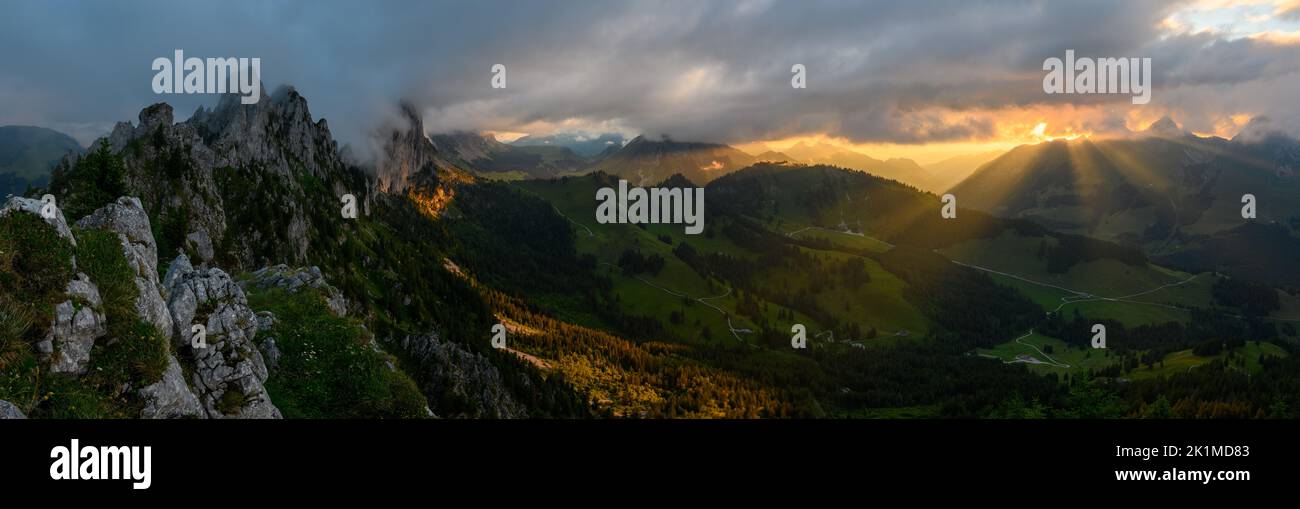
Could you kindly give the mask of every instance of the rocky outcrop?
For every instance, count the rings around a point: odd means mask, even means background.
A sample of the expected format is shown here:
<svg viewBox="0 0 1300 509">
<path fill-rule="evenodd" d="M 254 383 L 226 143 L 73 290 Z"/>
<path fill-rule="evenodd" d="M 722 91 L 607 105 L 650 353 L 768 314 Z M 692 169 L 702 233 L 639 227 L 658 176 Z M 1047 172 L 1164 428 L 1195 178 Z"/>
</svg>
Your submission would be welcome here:
<svg viewBox="0 0 1300 509">
<path fill-rule="evenodd" d="M 422 119 L 412 106 L 403 104 L 401 110 L 404 119 L 408 124 L 405 129 L 397 128 L 389 130 L 383 141 L 384 156 L 376 167 L 376 176 L 379 182 L 380 190 L 389 193 L 400 194 L 408 187 L 410 178 L 428 166 L 436 164 L 437 159 L 436 150 L 424 131 Z"/>
<path fill-rule="evenodd" d="M 119 122 L 107 138 L 112 150 L 121 153 L 127 168 L 127 184 L 146 206 L 160 217 L 177 221 L 183 219 L 189 224 L 181 225 L 187 232 L 202 231 L 212 239 L 221 239 L 226 229 L 226 216 L 212 169 L 217 167 L 217 156 L 204 144 L 200 129 L 187 123 L 173 124 L 173 108 L 165 103 L 156 103 L 139 112 L 139 126 L 134 126 L 128 122 Z M 173 210 L 185 210 L 183 215 L 171 216 Z"/>
<path fill-rule="evenodd" d="M 179 278 L 194 271 L 194 269 L 188 258 L 183 255 L 178 255 L 171 263 L 161 282 L 164 293 L 170 298 L 170 290 L 176 283 Z M 177 330 L 181 330 L 179 324 Z M 175 315 L 172 320 L 175 322 Z M 170 303 L 169 305 L 169 313 L 170 311 Z"/>
<path fill-rule="evenodd" d="M 68 299 L 56 305 L 54 321 L 46 337 L 37 344 L 37 351 L 50 362 L 50 372 L 80 374 L 85 372 L 95 341 L 107 334 L 106 319 L 98 289 L 85 274 L 78 273 L 74 279 L 68 283 L 66 290 Z"/>
<path fill-rule="evenodd" d="M 202 418 L 207 416 L 203 406 L 187 384 L 182 369 L 174 355 L 168 357 L 168 366 L 159 381 L 141 389 L 140 394 L 145 403 L 139 417 L 147 419 L 182 418 Z"/>
<path fill-rule="evenodd" d="M 112 149 L 121 153 L 126 164 L 128 185 L 160 220 L 185 234 L 174 242 L 185 247 L 196 260 L 205 263 L 228 256 L 245 265 L 256 266 L 274 260 L 306 263 L 315 219 L 327 208 L 337 214 L 339 197 L 350 193 L 360 201 L 360 212 L 367 215 L 375 194 L 374 183 L 344 161 L 324 119 L 313 120 L 305 99 L 290 87 L 284 87 L 254 104 L 242 105 L 237 94 L 223 95 L 215 109 L 200 108 L 189 120 L 174 124 L 172 107 L 160 102 L 141 111 L 138 124 L 119 123 L 107 138 Z"/>
<path fill-rule="evenodd" d="M 48 363 L 50 372 L 79 375 L 85 372 L 95 341 L 107 333 L 106 318 L 98 288 L 85 273 L 76 273 L 73 279 L 68 282 L 65 289 L 66 299 L 55 306 L 53 319 L 44 338 L 36 343 L 37 354 L 42 361 Z M 50 218 L 41 215 L 42 201 L 12 196 L 0 212 L 0 217 L 18 213 L 28 213 L 40 217 L 54 228 L 59 236 L 75 247 L 76 242 L 61 210 L 56 209 Z M 75 256 L 72 261 L 72 268 L 76 270 Z"/>
<path fill-rule="evenodd" d="M 526 408 L 514 399 L 506 389 L 501 374 L 487 358 L 464 349 L 457 344 L 441 340 L 437 333 L 422 335 L 409 335 L 400 339 L 399 344 L 408 354 L 419 362 L 424 376 L 427 391 L 449 395 L 453 398 L 469 402 L 474 409 L 472 414 L 462 416 L 469 417 L 510 418 L 528 418 Z M 451 414 L 447 409 L 435 408 L 438 414 L 444 416 Z"/>
<path fill-rule="evenodd" d="M 270 96 L 265 95 L 257 104 L 242 105 L 237 94 L 224 95 L 213 110 L 200 109 L 186 124 L 201 128 L 206 135 L 207 144 L 214 151 L 216 167 L 258 164 L 269 170 L 291 177 L 299 165 L 313 176 L 324 179 L 340 165 L 337 145 L 324 118 L 314 122 L 306 101 L 293 87 L 281 87 Z"/>
<path fill-rule="evenodd" d="M 151 230 L 150 220 L 139 199 L 132 197 L 120 197 L 116 201 L 101 208 L 76 223 L 78 227 L 101 229 L 117 233 L 126 260 L 135 272 L 135 285 L 138 291 L 135 307 L 138 317 L 153 325 L 169 339 L 173 329 L 171 317 L 163 299 L 157 269 L 157 246 Z"/>
<path fill-rule="evenodd" d="M 423 184 L 435 187 L 442 181 L 449 183 L 472 181 L 473 177 L 467 172 L 457 167 L 442 157 L 432 141 L 425 133 L 421 114 L 410 104 L 402 104 L 400 108 L 404 125 L 389 128 L 382 141 L 382 153 L 376 167 L 376 176 L 381 191 L 394 194 L 402 194 L 409 188 Z"/>
<path fill-rule="evenodd" d="M 260 345 L 261 352 L 263 353 L 268 372 L 273 371 L 278 367 L 282 354 L 278 347 L 274 338 L 269 338 Z"/>
<path fill-rule="evenodd" d="M 96 341 L 113 342 L 116 338 L 107 336 L 107 319 L 99 289 L 85 273 L 78 273 L 68 283 L 65 291 L 68 299 L 55 306 L 53 322 L 46 337 L 36 344 L 36 350 L 50 372 L 83 375 L 87 370 Z M 117 234 L 125 261 L 133 268 L 138 292 L 135 307 L 138 317 L 152 324 L 168 338 L 174 332 L 171 316 L 162 299 L 157 274 L 157 252 L 148 217 L 137 198 L 121 197 L 115 202 L 99 209 L 77 223 L 79 228 L 108 230 Z M 169 355 L 169 365 L 161 380 L 139 390 L 144 405 L 141 418 L 202 417 L 204 413 L 197 399 L 186 384 L 181 370 L 174 356 Z M 76 244 L 60 212 L 54 219 L 48 219 L 60 232 L 67 231 L 69 242 Z M 20 205 L 14 209 L 39 215 L 39 202 Z M 0 414 L 9 410 L 0 405 Z"/>
<path fill-rule="evenodd" d="M 193 268 L 186 256 L 180 255 L 171 264 L 164 281 L 167 285 L 168 303 L 176 329 L 174 344 L 179 351 L 187 353 L 194 366 L 192 382 L 208 418 L 281 418 L 280 412 L 272 403 L 264 387 L 268 374 L 263 358 L 253 341 L 258 329 L 258 317 L 248 306 L 244 291 L 220 268 Z M 191 347 L 191 327 L 196 324 L 206 326 L 206 346 Z"/>
<path fill-rule="evenodd" d="M 4 217 L 12 213 L 23 212 L 30 213 L 38 216 L 54 227 L 60 237 L 68 241 L 75 247 L 76 241 L 69 228 L 61 210 L 55 209 L 56 213 L 51 217 L 46 217 L 41 214 L 41 210 L 44 204 L 39 200 L 15 196 L 9 198 L 0 210 L 0 217 Z"/>
<path fill-rule="evenodd" d="M 259 333 L 269 331 L 277 322 L 277 317 L 270 311 L 261 311 L 256 313 L 258 321 L 258 329 Z"/>
<path fill-rule="evenodd" d="M 339 289 L 328 284 L 324 276 L 318 267 L 314 266 L 307 268 L 291 268 L 283 264 L 265 267 L 254 272 L 249 280 L 244 281 L 240 284 L 246 287 L 250 286 L 261 289 L 279 288 L 288 293 L 297 293 L 306 289 L 318 291 L 333 314 L 341 317 L 346 315 L 348 302 Z"/>
<path fill-rule="evenodd" d="M 206 232 L 202 230 L 198 230 L 187 235 L 185 241 L 187 249 L 196 254 L 202 263 L 211 262 L 215 254 L 213 245 L 211 240 Z"/>
<path fill-rule="evenodd" d="M 13 419 L 26 419 L 26 415 L 15 405 L 7 401 L 0 400 L 0 420 Z"/>
</svg>

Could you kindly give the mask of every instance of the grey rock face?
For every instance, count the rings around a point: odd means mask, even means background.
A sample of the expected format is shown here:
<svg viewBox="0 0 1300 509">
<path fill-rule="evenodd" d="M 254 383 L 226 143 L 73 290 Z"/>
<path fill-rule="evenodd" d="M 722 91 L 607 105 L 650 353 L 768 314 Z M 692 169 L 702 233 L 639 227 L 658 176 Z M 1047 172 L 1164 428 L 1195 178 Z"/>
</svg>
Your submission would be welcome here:
<svg viewBox="0 0 1300 509">
<path fill-rule="evenodd" d="M 171 207 L 179 207 L 188 211 L 187 231 L 203 230 L 212 238 L 220 241 L 220 233 L 225 231 L 225 215 L 212 172 L 215 162 L 215 156 L 204 143 L 196 127 L 187 123 L 173 124 L 173 111 L 170 105 L 159 102 L 140 111 L 138 127 L 128 122 L 119 122 L 107 138 L 112 149 L 122 155 L 127 168 L 127 182 L 145 203 L 157 208 L 163 219 Z M 185 172 L 176 179 L 143 169 L 171 162 L 173 154 L 184 154 L 182 161 L 185 165 L 202 171 Z M 159 140 L 163 146 L 155 146 Z"/>
<path fill-rule="evenodd" d="M 427 388 L 434 392 L 453 394 L 473 403 L 476 408 L 473 414 L 464 417 L 528 418 L 526 408 L 514 399 L 506 389 L 501 374 L 484 356 L 468 351 L 453 343 L 442 341 L 436 333 L 415 336 L 406 336 L 399 341 L 400 346 L 419 362 L 434 387 Z M 436 409 L 441 416 L 448 416 L 449 412 L 443 409 Z"/>
<path fill-rule="evenodd" d="M 387 131 L 375 171 L 380 191 L 393 194 L 402 194 L 410 188 L 423 183 L 428 183 L 430 175 L 437 175 L 439 180 L 460 181 L 474 180 L 472 176 L 448 161 L 425 133 L 421 115 L 411 104 L 402 104 L 401 111 L 405 125 L 395 126 Z"/>
<path fill-rule="evenodd" d="M 69 298 L 77 302 L 88 304 L 92 308 L 99 309 L 103 304 L 96 285 L 90 281 L 88 276 L 82 273 L 78 273 L 73 279 L 69 281 L 66 287 L 66 293 Z"/>
<path fill-rule="evenodd" d="M 0 400 L 0 420 L 11 419 L 26 419 L 25 414 L 15 405 L 7 401 Z"/>
<path fill-rule="evenodd" d="M 146 203 L 166 218 L 170 210 L 185 210 L 187 242 L 201 262 L 211 261 L 217 246 L 249 265 L 269 258 L 305 262 L 314 225 L 299 198 L 305 195 L 302 176 L 309 175 L 336 196 L 350 192 L 359 198 L 366 211 L 376 192 L 368 181 L 351 181 L 345 186 L 340 176 L 349 173 L 325 120 L 313 121 L 305 99 L 292 88 L 285 87 L 251 105 L 241 105 L 238 95 L 226 94 L 212 110 L 201 108 L 188 120 L 175 124 L 171 107 L 160 102 L 140 112 L 138 126 L 120 122 L 107 138 L 112 148 L 122 154 L 127 168 L 127 181 Z M 272 192 L 258 197 L 284 208 L 283 219 L 268 227 L 276 236 L 268 239 L 261 228 L 228 231 L 227 218 L 239 216 L 239 209 L 248 205 L 232 201 L 250 197 L 240 191 L 223 190 L 217 183 L 223 172 L 238 172 L 252 186 Z M 267 255 L 269 245 L 277 252 Z"/>
<path fill-rule="evenodd" d="M 54 321 L 46 337 L 38 346 L 38 351 L 48 355 L 58 350 L 49 367 L 51 372 L 62 373 L 81 374 L 85 372 L 95 340 L 102 337 L 107 333 L 106 320 L 97 288 L 85 274 L 78 273 L 75 279 L 69 282 L 66 290 L 69 299 L 56 305 Z"/>
<path fill-rule="evenodd" d="M 382 191 L 397 194 L 403 192 L 409 185 L 409 181 L 415 174 L 428 166 L 436 164 L 437 152 L 429 138 L 425 135 L 421 115 L 408 105 L 403 105 L 402 112 L 410 127 L 404 131 L 396 130 L 385 140 L 384 151 L 385 155 L 376 169 L 376 174 Z"/>
<path fill-rule="evenodd" d="M 193 272 L 193 267 L 188 258 L 184 255 L 178 255 L 171 263 L 161 283 L 164 293 L 168 293 L 175 282 L 181 275 Z"/>
<path fill-rule="evenodd" d="M 226 273 L 217 268 L 194 269 L 182 254 L 171 266 L 165 280 L 169 282 L 169 306 L 177 334 L 172 341 L 179 351 L 187 353 L 195 365 L 193 384 L 206 413 L 210 418 L 281 418 L 280 412 L 272 403 L 263 385 L 269 375 L 261 354 L 253 343 L 258 327 L 257 315 L 248 307 L 244 292 Z M 196 348 L 190 345 L 191 327 L 196 324 L 206 325 L 206 347 Z"/>
<path fill-rule="evenodd" d="M 265 332 L 271 329 L 277 322 L 276 316 L 271 311 L 262 311 L 256 313 L 258 321 L 258 332 Z"/>
<path fill-rule="evenodd" d="M 182 369 L 174 356 L 169 356 L 168 365 L 161 380 L 141 389 L 140 394 L 145 402 L 140 417 L 147 419 L 186 418 L 205 418 L 206 414 L 202 405 L 186 383 Z"/>
<path fill-rule="evenodd" d="M 152 324 L 167 337 L 171 336 L 173 328 L 171 318 L 161 294 L 162 287 L 157 276 L 157 246 L 151 230 L 149 217 L 143 208 L 139 199 L 132 197 L 119 197 L 116 202 L 106 205 L 76 223 L 78 227 L 101 229 L 117 233 L 126 260 L 136 273 L 135 284 L 139 291 L 135 303 L 136 312 L 140 318 Z"/>
<path fill-rule="evenodd" d="M 40 214 L 44 204 L 39 200 L 14 196 L 10 198 L 0 210 L 0 217 L 4 217 L 12 213 L 21 212 L 31 213 L 40 217 L 54 227 L 60 237 L 66 239 L 75 247 L 76 242 L 61 210 L 56 208 L 56 212 L 52 218 L 46 218 Z"/>
<path fill-rule="evenodd" d="M 265 361 L 268 371 L 274 371 L 278 366 L 279 359 L 281 358 L 281 353 L 277 346 L 274 338 L 266 339 L 261 346 L 261 351 L 263 352 Z"/>
<path fill-rule="evenodd" d="M 189 233 L 186 237 L 186 245 L 196 253 L 201 262 L 208 263 L 214 258 L 214 250 L 211 239 L 203 229 Z"/>
<path fill-rule="evenodd" d="M 296 293 L 306 289 L 317 290 L 333 314 L 341 317 L 347 315 L 347 301 L 340 290 L 328 284 L 324 276 L 318 267 L 302 268 L 290 268 L 283 264 L 265 267 L 254 272 L 251 279 L 241 283 L 246 287 L 250 285 L 259 289 L 279 288 L 288 293 Z"/>
<path fill-rule="evenodd" d="M 107 139 L 114 152 L 119 152 L 136 138 L 150 135 L 154 133 L 160 128 L 165 129 L 173 124 L 173 108 L 165 103 L 157 103 L 143 109 L 138 116 L 140 123 L 138 127 L 133 127 L 130 122 L 118 122 Z M 97 141 L 91 145 L 96 147 L 99 142 Z"/>
</svg>

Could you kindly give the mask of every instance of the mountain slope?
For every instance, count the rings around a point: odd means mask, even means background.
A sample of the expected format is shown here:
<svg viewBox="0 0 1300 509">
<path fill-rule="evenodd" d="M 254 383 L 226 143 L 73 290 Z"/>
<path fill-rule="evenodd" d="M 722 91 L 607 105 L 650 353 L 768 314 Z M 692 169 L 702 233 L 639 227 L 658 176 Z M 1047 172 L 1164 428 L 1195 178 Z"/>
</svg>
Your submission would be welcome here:
<svg viewBox="0 0 1300 509">
<path fill-rule="evenodd" d="M 633 325 L 644 331 L 656 323 L 691 347 L 749 345 L 769 376 L 826 377 L 828 386 L 849 387 L 844 397 L 813 391 L 818 402 L 835 413 L 863 411 L 862 406 L 881 405 L 876 393 L 845 382 L 853 376 L 833 370 L 840 362 L 854 366 L 854 344 L 867 348 L 870 356 L 903 363 L 917 350 L 944 345 L 971 359 L 1000 358 L 1001 362 L 985 361 L 990 375 L 1005 365 L 1029 363 L 1033 372 L 1054 374 L 1051 380 L 1102 372 L 1111 377 L 1144 376 L 1167 356 L 1211 370 L 1214 357 L 1190 352 L 1213 335 L 1262 338 L 1266 343 L 1257 351 L 1280 355 L 1271 326 L 1243 319 L 1210 296 L 1221 280 L 1213 274 L 1185 274 L 1155 265 L 1136 249 L 1048 230 L 1029 221 L 1000 219 L 962 208 L 954 220 L 941 219 L 939 198 L 867 173 L 823 166 L 760 164 L 717 178 L 706 187 L 709 205 L 705 235 L 688 236 L 672 225 L 615 225 L 594 223 L 592 193 L 615 178 L 604 174 L 514 184 L 548 200 L 573 226 L 579 252 L 609 281 L 620 309 L 657 320 Z M 788 349 L 788 327 L 795 323 L 806 325 L 812 346 L 805 372 L 775 366 L 796 362 Z M 1110 355 L 1089 354 L 1085 331 L 1100 321 L 1112 331 Z M 1044 360 L 1015 339 L 1042 328 L 1028 340 L 1050 343 L 1071 365 Z M 894 387 L 899 378 L 871 368 L 872 384 Z M 854 260 L 863 262 L 865 278 L 855 281 Z M 930 366 L 924 373 L 908 370 L 922 380 L 942 370 Z M 900 324 L 919 314 L 925 329 Z M 1232 357 L 1255 351 L 1243 346 L 1231 346 Z M 898 389 L 901 402 L 910 390 Z"/>
<path fill-rule="evenodd" d="M 950 191 L 959 198 L 959 204 L 1003 216 L 1033 220 L 1050 228 L 1136 245 L 1155 256 L 1177 261 L 1189 259 L 1179 253 L 1197 251 L 1195 270 L 1242 264 L 1203 249 L 1250 223 L 1276 225 L 1289 235 L 1272 238 L 1289 244 L 1300 226 L 1300 184 L 1293 169 L 1300 166 L 1300 152 L 1295 141 L 1274 138 L 1265 144 L 1193 136 L 1182 131 L 1170 119 L 1163 119 L 1133 139 L 1057 141 L 1018 147 L 992 161 Z M 1288 250 L 1277 244 L 1263 245 L 1256 242 L 1246 265 L 1275 266 L 1276 252 Z M 1257 198 L 1257 219 L 1242 218 L 1242 199 L 1247 193 Z M 1300 275 L 1284 278 L 1290 284 L 1300 283 Z"/>
<path fill-rule="evenodd" d="M 375 168 L 379 191 L 389 193 L 400 194 L 413 187 L 437 187 L 439 180 L 438 176 L 444 176 L 441 180 L 460 181 L 472 180 L 465 171 L 459 168 L 437 149 L 425 134 L 422 117 L 413 107 L 403 104 L 401 108 L 405 125 L 393 126 L 381 134 L 382 152 Z"/>
<path fill-rule="evenodd" d="M 29 185 L 33 187 L 42 187 L 48 182 L 51 170 L 65 156 L 77 156 L 83 152 L 82 148 L 71 136 L 52 130 L 38 127 L 24 126 L 0 126 L 0 197 L 22 194 Z"/>
<path fill-rule="evenodd" d="M 208 274 L 219 266 L 250 282 L 249 304 L 286 318 L 268 326 L 281 356 L 302 355 L 308 333 L 319 347 L 356 342 L 394 357 L 392 364 L 414 382 L 436 415 L 458 417 L 581 417 L 596 412 L 632 416 L 689 415 L 744 417 L 817 414 L 805 404 L 796 410 L 788 393 L 759 380 L 714 366 L 706 354 L 695 354 L 682 366 L 682 350 L 674 346 L 644 347 L 606 333 L 550 321 L 543 349 L 526 347 L 526 334 L 511 334 L 519 349 L 495 349 L 489 342 L 492 325 L 515 315 L 490 300 L 501 294 L 474 285 L 468 273 L 515 291 L 558 287 L 560 298 L 579 299 L 600 286 L 565 240 L 569 224 L 545 203 L 495 183 L 480 181 L 446 160 L 416 121 L 385 134 L 378 179 L 342 161 L 323 122 L 310 118 L 303 98 L 287 89 L 248 107 L 229 100 L 184 122 L 174 122 L 167 104 L 154 105 L 141 112 L 139 125 L 123 124 L 90 155 L 60 170 L 51 189 L 69 214 L 94 206 L 101 197 L 84 189 L 101 185 L 96 175 L 117 176 L 115 186 L 143 196 L 141 207 L 152 219 L 160 254 L 179 274 L 190 274 L 184 253 L 195 261 L 193 271 Z M 341 359 L 331 353 L 318 359 L 280 357 L 279 366 L 288 373 L 330 373 L 326 376 L 273 380 L 268 387 L 286 406 L 286 417 L 358 415 L 336 406 L 369 393 L 380 380 L 370 359 Z M 249 272 L 262 265 L 284 263 L 317 265 L 346 298 L 348 311 L 365 329 L 312 315 L 321 313 L 258 283 L 266 271 Z M 356 220 L 340 217 L 340 195 L 356 194 L 360 211 Z M 375 416 L 409 410 L 409 393 L 394 390 L 394 408 L 377 408 Z M 607 320 L 648 332 L 636 318 L 608 312 Z M 653 381 L 655 395 L 649 396 L 627 380 Z M 604 366 L 622 373 L 612 379 L 590 371 L 591 366 Z M 689 390 L 676 385 L 682 377 L 695 381 Z M 610 346 L 592 350 L 592 338 Z M 614 367 L 603 359 L 616 354 Z"/>
<path fill-rule="evenodd" d="M 344 161 L 324 121 L 311 118 L 305 99 L 288 87 L 252 105 L 240 104 L 237 96 L 224 96 L 214 110 L 202 109 L 185 122 L 173 122 L 171 106 L 159 103 L 142 110 L 138 126 L 122 122 L 91 154 L 57 170 L 50 187 L 64 213 L 74 218 L 100 206 L 106 192 L 87 192 L 106 185 L 137 196 L 156 240 L 159 260 L 173 260 L 155 269 L 162 273 L 193 261 L 196 273 L 209 274 L 219 267 L 237 276 L 268 265 L 318 266 L 347 300 L 348 314 L 360 321 L 361 332 L 332 329 L 321 340 L 344 349 L 373 348 L 393 357 L 389 364 L 410 376 L 437 415 L 474 417 L 579 416 L 589 413 L 569 386 L 546 381 L 543 373 L 479 340 L 495 321 L 480 294 L 443 267 L 441 254 L 450 252 L 456 243 L 420 200 L 430 192 L 450 192 L 473 181 L 458 169 L 428 164 L 436 154 L 420 130 L 397 130 L 388 147 L 384 167 L 413 169 L 402 193 L 380 193 L 378 179 Z M 383 373 L 342 371 L 338 380 L 310 380 L 279 385 L 279 390 L 300 401 L 314 401 L 310 408 L 296 407 L 294 415 L 345 415 L 327 406 L 366 394 L 384 380 Z M 311 361 L 368 370 L 386 363 L 330 356 Z M 287 330 L 310 330 L 312 323 L 324 323 L 294 308 L 281 311 L 300 314 Z M 343 217 L 344 195 L 356 197 L 357 218 Z M 321 370 L 321 364 L 289 363 L 295 369 Z M 273 297 L 258 305 L 271 306 L 284 301 Z M 302 343 L 286 343 L 285 354 Z"/>
<path fill-rule="evenodd" d="M 728 145 L 693 142 L 680 142 L 666 139 L 658 141 L 649 140 L 642 136 L 638 136 L 619 149 L 608 153 L 591 168 L 628 180 L 634 185 L 647 186 L 660 182 L 675 174 L 679 173 L 696 184 L 703 185 L 720 176 L 752 164 L 755 158 Z"/>
<path fill-rule="evenodd" d="M 934 176 L 933 188 L 928 190 L 937 193 L 943 193 L 962 181 L 979 169 L 978 168 L 999 156 L 1003 153 L 994 151 L 981 153 L 954 156 L 936 162 L 923 165 L 927 172 Z"/>
<path fill-rule="evenodd" d="M 823 142 L 810 142 L 802 141 L 782 152 L 804 163 L 813 164 L 822 164 L 864 171 L 885 178 L 898 181 L 927 191 L 936 192 L 941 191 L 943 180 L 912 160 L 904 158 L 894 158 L 887 160 L 880 160 L 859 152 Z"/>
<path fill-rule="evenodd" d="M 798 163 L 799 161 L 792 157 L 782 152 L 767 150 L 754 156 L 755 162 L 771 162 L 794 163 Z"/>
<path fill-rule="evenodd" d="M 550 178 L 559 175 L 582 172 L 588 163 L 588 158 L 579 155 L 567 147 L 541 144 L 537 145 L 516 145 L 501 143 L 490 135 L 460 132 L 430 136 L 431 143 L 448 160 L 481 176 L 508 176 L 513 173 L 521 174 L 527 178 Z"/>
</svg>

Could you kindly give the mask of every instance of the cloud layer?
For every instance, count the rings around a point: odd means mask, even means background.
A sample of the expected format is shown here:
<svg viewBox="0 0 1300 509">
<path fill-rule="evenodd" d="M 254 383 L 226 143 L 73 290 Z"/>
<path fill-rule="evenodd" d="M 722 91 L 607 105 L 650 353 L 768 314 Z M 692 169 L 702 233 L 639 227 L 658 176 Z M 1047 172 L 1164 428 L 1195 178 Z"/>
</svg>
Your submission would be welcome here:
<svg viewBox="0 0 1300 509">
<path fill-rule="evenodd" d="M 487 130 L 544 134 L 555 131 L 618 132 L 733 143 L 825 133 L 857 143 L 917 143 L 991 139 L 1005 136 L 1009 119 L 1036 125 L 1035 114 L 1056 130 L 1106 131 L 1169 113 L 1191 130 L 1216 133 L 1235 125 L 1226 119 L 1268 114 L 1281 126 L 1299 127 L 1300 39 L 1284 37 L 1300 19 L 1279 13 L 1275 32 L 1253 37 L 1173 21 L 1230 18 L 1231 11 L 1202 8 L 1195 3 L 1146 0 L 965 2 L 724 1 L 624 2 L 567 0 L 556 2 L 243 2 L 175 5 L 157 2 L 5 2 L 0 37 L 7 58 L 0 70 L 0 124 L 37 124 L 64 130 L 86 142 L 153 102 L 168 101 L 182 113 L 215 101 L 212 97 L 153 95 L 149 62 L 180 47 L 190 56 L 260 57 L 266 85 L 293 84 L 309 99 L 315 115 L 327 117 L 340 139 L 360 146 L 403 98 L 423 107 L 429 130 Z M 1156 88 L 1150 105 L 1134 107 L 1126 97 L 1046 96 L 1041 87 L 1043 59 L 1063 56 L 1067 48 L 1084 57 L 1152 57 Z M 808 69 L 807 89 L 790 88 L 791 65 L 802 64 Z M 507 89 L 492 89 L 490 68 L 499 63 L 507 67 Z"/>
</svg>

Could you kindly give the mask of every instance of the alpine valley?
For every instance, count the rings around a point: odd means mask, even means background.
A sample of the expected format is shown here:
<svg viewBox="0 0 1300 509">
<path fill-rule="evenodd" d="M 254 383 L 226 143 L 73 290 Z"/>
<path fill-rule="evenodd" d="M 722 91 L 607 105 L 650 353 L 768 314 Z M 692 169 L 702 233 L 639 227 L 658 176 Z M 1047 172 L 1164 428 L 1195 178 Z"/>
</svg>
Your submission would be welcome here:
<svg viewBox="0 0 1300 509">
<path fill-rule="evenodd" d="M 354 161 L 294 88 L 284 87 L 249 105 L 233 94 L 179 122 L 168 103 L 153 104 L 84 149 L 51 131 L 0 129 L 0 167 L 15 185 L 0 214 L 0 416 L 40 418 L 792 418 L 987 418 L 1300 417 L 1299 321 L 1300 255 L 1300 142 L 1277 133 L 1245 133 L 1232 140 L 1188 134 L 1167 118 L 1128 138 L 1059 140 L 927 165 L 808 144 L 753 155 L 724 144 L 612 135 L 528 137 L 506 143 L 481 133 L 427 133 L 418 109 L 407 104 L 400 124 L 377 134 L 374 161 Z M 689 235 L 680 224 L 597 222 L 598 191 L 621 183 L 644 187 L 704 188 L 703 232 Z M 939 216 L 944 192 L 957 198 L 956 218 Z M 1243 194 L 1257 197 L 1258 217 L 1242 219 Z M 344 194 L 356 198 L 358 218 L 339 214 Z M 1091 347 L 1096 324 L 1106 327 L 1106 349 Z M 797 324 L 806 330 L 807 348 L 791 347 Z M 504 348 L 491 345 L 498 323 L 507 331 Z M 58 203 L 54 214 L 43 214 L 45 193 Z M 194 342 L 194 325 L 203 325 L 205 344 Z"/>
</svg>

